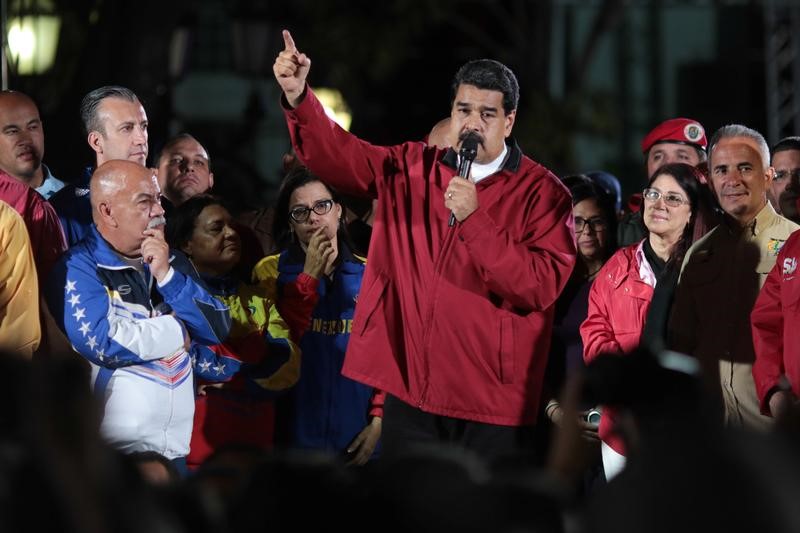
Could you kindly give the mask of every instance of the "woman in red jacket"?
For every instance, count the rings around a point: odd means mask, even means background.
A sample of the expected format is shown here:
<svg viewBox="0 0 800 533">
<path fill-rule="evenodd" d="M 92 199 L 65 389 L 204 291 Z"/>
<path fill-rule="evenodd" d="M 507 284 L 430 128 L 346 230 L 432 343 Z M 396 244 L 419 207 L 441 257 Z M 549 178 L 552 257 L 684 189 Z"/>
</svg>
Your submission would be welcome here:
<svg viewBox="0 0 800 533">
<path fill-rule="evenodd" d="M 663 165 L 654 173 L 643 193 L 644 203 L 643 219 L 649 235 L 643 241 L 618 250 L 601 269 L 590 291 L 588 314 L 580 329 L 584 347 L 584 360 L 589 363 L 601 354 L 628 354 L 645 341 L 643 334 L 646 329 L 655 346 L 660 345 L 658 338 L 662 337 L 674 288 L 684 255 L 691 243 L 695 218 L 702 193 L 698 172 L 694 167 L 681 163 Z M 622 469 L 625 463 L 623 442 L 614 431 L 616 412 L 607 407 L 603 413 L 599 428 L 606 479 L 610 479 Z M 658 312 L 650 312 L 656 285 L 659 285 Z"/>
</svg>

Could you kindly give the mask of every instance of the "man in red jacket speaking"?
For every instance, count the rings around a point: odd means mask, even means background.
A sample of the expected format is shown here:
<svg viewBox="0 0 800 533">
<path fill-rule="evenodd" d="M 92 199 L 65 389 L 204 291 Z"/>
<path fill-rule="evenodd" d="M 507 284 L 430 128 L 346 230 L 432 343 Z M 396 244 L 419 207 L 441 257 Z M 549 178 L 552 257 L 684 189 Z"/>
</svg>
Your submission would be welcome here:
<svg viewBox="0 0 800 533">
<path fill-rule="evenodd" d="M 574 267 L 575 251 L 569 193 L 547 169 L 523 155 L 510 136 L 515 120 L 519 89 L 514 73 L 499 62 L 486 59 L 468 62 L 457 72 L 454 82 L 448 142 L 453 147 L 443 151 L 416 141 L 390 147 L 373 146 L 342 130 L 328 118 L 306 81 L 312 61 L 298 50 L 288 30 L 283 33 L 285 48 L 278 56 L 272 69 L 283 92 L 282 100 L 292 142 L 299 159 L 326 182 L 347 194 L 378 198 L 370 250 L 343 371 L 346 376 L 387 392 L 382 436 L 385 454 L 405 450 L 414 444 L 445 442 L 471 449 L 488 459 L 525 450 L 528 432 L 535 422 L 553 322 L 553 305 Z M 457 177 L 462 141 L 470 134 L 478 139 L 477 152 L 468 178 Z"/>
</svg>

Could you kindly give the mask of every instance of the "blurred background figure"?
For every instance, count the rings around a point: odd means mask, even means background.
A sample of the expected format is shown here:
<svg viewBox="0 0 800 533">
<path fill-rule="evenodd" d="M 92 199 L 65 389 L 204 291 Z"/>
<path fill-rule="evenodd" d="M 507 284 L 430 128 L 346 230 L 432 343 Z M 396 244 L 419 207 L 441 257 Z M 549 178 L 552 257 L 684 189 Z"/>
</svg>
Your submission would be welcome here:
<svg viewBox="0 0 800 533">
<path fill-rule="evenodd" d="M 800 207 L 797 203 L 800 199 L 800 136 L 790 136 L 780 140 L 772 146 L 771 151 L 772 156 L 771 165 L 776 170 L 771 185 L 767 191 L 768 199 L 778 214 L 780 214 L 796 223 L 800 223 Z"/>
<path fill-rule="evenodd" d="M 39 306 L 40 298 L 38 281 L 28 233 L 22 218 L 13 208 L 0 200 L 0 277 L 3 281 L 0 285 L 0 349 L 5 352 L 26 358 L 30 358 L 39 346 L 41 338 L 41 332 Z"/>
</svg>

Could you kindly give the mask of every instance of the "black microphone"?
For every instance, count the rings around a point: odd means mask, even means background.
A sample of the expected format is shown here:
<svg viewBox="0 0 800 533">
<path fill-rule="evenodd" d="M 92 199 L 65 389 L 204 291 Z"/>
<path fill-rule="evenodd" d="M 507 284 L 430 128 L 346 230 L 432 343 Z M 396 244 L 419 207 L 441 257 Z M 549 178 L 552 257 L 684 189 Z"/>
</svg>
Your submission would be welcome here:
<svg viewBox="0 0 800 533">
<path fill-rule="evenodd" d="M 469 177 L 471 166 L 477 154 L 477 148 L 481 138 L 475 132 L 470 132 L 463 138 L 459 154 L 460 156 L 460 160 L 458 168 L 458 175 L 463 178 L 469 179 Z M 452 228 L 455 224 L 456 220 L 455 215 L 451 212 L 448 225 Z"/>
</svg>

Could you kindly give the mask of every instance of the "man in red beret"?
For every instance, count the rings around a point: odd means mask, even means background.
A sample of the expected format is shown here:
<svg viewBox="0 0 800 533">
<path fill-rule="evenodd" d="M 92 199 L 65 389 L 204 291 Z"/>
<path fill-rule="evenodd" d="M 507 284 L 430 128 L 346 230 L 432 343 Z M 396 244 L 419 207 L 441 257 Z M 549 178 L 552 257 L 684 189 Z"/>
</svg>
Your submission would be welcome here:
<svg viewBox="0 0 800 533">
<path fill-rule="evenodd" d="M 688 118 L 674 118 L 662 122 L 647 134 L 642 141 L 641 146 L 645 159 L 647 173 L 644 179 L 649 179 L 658 168 L 669 163 L 685 163 L 695 166 L 706 161 L 707 140 L 704 129 L 700 123 Z M 641 214 L 638 209 L 641 202 L 641 194 L 637 193 L 631 196 L 628 202 L 629 212 L 623 217 L 618 226 L 618 246 L 626 246 L 640 241 L 647 235 L 647 231 L 642 222 Z"/>
</svg>

